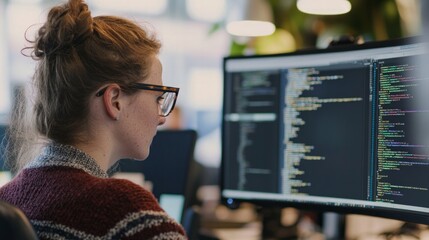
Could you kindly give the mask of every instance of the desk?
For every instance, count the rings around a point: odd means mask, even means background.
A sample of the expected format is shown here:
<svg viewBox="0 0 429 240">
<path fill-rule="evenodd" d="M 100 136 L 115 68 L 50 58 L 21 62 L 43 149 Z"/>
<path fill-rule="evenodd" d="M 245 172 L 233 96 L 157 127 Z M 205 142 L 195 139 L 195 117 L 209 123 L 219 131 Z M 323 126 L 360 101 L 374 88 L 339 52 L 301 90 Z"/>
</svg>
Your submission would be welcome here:
<svg viewBox="0 0 429 240">
<path fill-rule="evenodd" d="M 236 210 L 231 210 L 224 206 L 219 204 L 219 191 L 218 187 L 213 186 L 205 189 L 205 191 L 200 194 L 199 198 L 202 202 L 201 211 L 201 232 L 205 234 L 214 236 L 222 240 L 261 239 L 262 233 L 262 227 L 261 218 L 253 205 L 244 203 Z M 405 222 L 394 220 L 358 215 L 346 215 L 345 218 L 346 223 L 344 239 L 357 240 L 387 240 L 381 233 L 397 229 Z M 326 239 L 322 233 L 320 227 L 308 219 L 302 218 L 297 226 L 299 239 L 314 240 L 319 240 Z M 422 225 L 421 230 L 416 233 L 417 238 L 413 238 L 408 236 L 398 236 L 390 240 L 400 240 L 414 239 L 429 240 L 429 226 Z M 287 219 L 295 214 L 297 210 L 289 209 L 290 211 L 282 212 L 282 221 L 287 226 L 296 220 L 295 218 Z"/>
<path fill-rule="evenodd" d="M 242 239 L 257 240 L 262 239 L 262 234 L 263 226 L 261 217 L 257 212 L 254 206 L 250 204 L 242 204 L 239 209 L 231 210 L 222 205 L 220 205 L 216 202 L 212 202 L 209 207 L 208 205 L 201 209 L 201 233 L 205 235 L 213 236 L 221 240 L 237 240 Z M 320 232 L 320 228 L 314 226 L 314 222 L 309 218 L 305 217 L 301 217 L 298 225 L 287 224 L 286 222 L 292 220 L 289 217 L 297 213 L 291 209 L 287 209 L 285 212 L 287 216 L 279 221 L 268 229 L 270 230 L 274 228 L 274 232 L 269 230 L 268 233 L 272 232 L 281 239 L 286 239 L 289 237 L 296 240 L 296 236 L 302 236 L 302 239 L 313 240 L 321 240 L 325 239 Z M 279 225 L 281 221 L 286 223 L 286 224 Z"/>
<path fill-rule="evenodd" d="M 239 240 L 243 239 L 250 240 L 257 240 L 262 239 L 262 224 L 261 220 L 250 205 L 245 205 L 242 209 L 230 210 L 221 205 L 215 205 L 202 219 L 202 231 L 207 234 L 215 237 L 221 240 Z M 358 240 L 387 240 L 386 236 L 381 233 L 385 232 L 393 231 L 401 227 L 404 222 L 393 220 L 357 215 L 346 215 L 346 235 L 343 239 Z M 298 238 L 290 238 L 293 239 L 318 240 L 325 240 L 326 238 L 318 227 L 312 222 L 303 218 L 297 226 L 297 232 Z M 404 235 L 400 235 L 390 238 L 390 240 L 414 240 L 418 239 L 425 240 L 429 240 L 429 226 L 424 225 L 420 225 L 422 230 L 414 232 L 415 237 Z"/>
<path fill-rule="evenodd" d="M 213 229 L 212 231 L 214 236 L 215 236 L 222 240 L 244 240 L 242 239 L 251 240 L 260 240 L 261 238 L 261 234 L 262 226 L 260 222 L 252 222 L 240 228 L 223 228 Z"/>
</svg>

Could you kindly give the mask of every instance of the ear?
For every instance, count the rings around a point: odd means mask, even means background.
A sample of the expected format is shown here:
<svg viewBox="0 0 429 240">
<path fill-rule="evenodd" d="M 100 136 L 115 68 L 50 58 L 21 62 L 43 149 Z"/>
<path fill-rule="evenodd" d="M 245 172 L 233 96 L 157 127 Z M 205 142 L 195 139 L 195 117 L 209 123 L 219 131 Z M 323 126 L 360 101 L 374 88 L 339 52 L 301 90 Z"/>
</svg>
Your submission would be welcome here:
<svg viewBox="0 0 429 240">
<path fill-rule="evenodd" d="M 121 112 L 122 106 L 120 100 L 121 89 L 119 85 L 115 84 L 111 84 L 113 85 L 108 86 L 103 95 L 103 99 L 106 112 L 108 116 L 114 120 L 118 120 Z"/>
</svg>

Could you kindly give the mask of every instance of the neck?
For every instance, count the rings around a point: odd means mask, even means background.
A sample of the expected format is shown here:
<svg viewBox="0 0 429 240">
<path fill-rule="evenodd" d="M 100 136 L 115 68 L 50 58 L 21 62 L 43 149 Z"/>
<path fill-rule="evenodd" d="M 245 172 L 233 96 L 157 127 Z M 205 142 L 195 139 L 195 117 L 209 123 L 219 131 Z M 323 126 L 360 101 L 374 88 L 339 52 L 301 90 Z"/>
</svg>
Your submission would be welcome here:
<svg viewBox="0 0 429 240">
<path fill-rule="evenodd" d="M 111 143 L 114 141 L 109 141 L 110 138 L 107 137 L 102 140 L 96 140 L 89 142 L 74 144 L 73 146 L 83 151 L 92 157 L 103 171 L 107 171 L 119 160 L 119 156 L 116 156 L 113 144 Z"/>
<path fill-rule="evenodd" d="M 95 159 L 96 163 L 100 166 L 101 169 L 107 172 L 121 157 L 118 153 L 117 147 L 118 145 L 114 137 L 115 125 L 116 121 L 114 121 L 103 112 L 104 107 L 103 102 L 95 98 L 90 103 L 90 114 L 88 117 L 88 124 L 84 132 L 83 141 L 73 145 L 77 148 L 85 152 Z"/>
</svg>

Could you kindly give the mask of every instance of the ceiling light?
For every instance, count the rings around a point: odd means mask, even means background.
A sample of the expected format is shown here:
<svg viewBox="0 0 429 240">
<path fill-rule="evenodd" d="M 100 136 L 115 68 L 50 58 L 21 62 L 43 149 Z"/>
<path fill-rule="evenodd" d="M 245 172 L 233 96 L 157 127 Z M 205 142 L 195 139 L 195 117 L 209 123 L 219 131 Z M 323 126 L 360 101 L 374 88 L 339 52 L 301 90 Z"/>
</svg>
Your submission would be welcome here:
<svg viewBox="0 0 429 240">
<path fill-rule="evenodd" d="M 226 11 L 226 0 L 186 0 L 186 6 L 187 12 L 192 19 L 211 22 L 219 21 L 223 19 Z"/>
<path fill-rule="evenodd" d="M 265 21 L 244 20 L 242 21 L 236 21 L 228 23 L 226 29 L 227 27 L 227 32 L 231 34 L 231 35 L 242 36 L 252 37 L 261 36 L 271 35 L 275 31 L 275 27 L 273 23 Z"/>
<path fill-rule="evenodd" d="M 103 10 L 128 12 L 145 14 L 152 15 L 158 15 L 163 13 L 166 9 L 168 4 L 168 0 L 127 0 L 126 4 L 124 1 L 110 0 L 93 0 L 89 3 L 91 3 L 97 8 Z"/>
<path fill-rule="evenodd" d="M 297 3 L 297 8 L 301 11 L 305 13 L 319 15 L 337 15 L 346 13 L 350 11 L 351 9 L 351 3 L 347 0 L 298 0 Z"/>
<path fill-rule="evenodd" d="M 275 25 L 271 22 L 273 22 L 273 14 L 271 8 L 266 0 L 245 0 L 243 6 L 239 9 L 245 9 L 239 14 L 236 12 L 231 12 L 229 22 L 226 27 L 228 33 L 232 35 L 238 36 L 251 37 L 264 36 L 271 35 L 275 30 Z"/>
</svg>

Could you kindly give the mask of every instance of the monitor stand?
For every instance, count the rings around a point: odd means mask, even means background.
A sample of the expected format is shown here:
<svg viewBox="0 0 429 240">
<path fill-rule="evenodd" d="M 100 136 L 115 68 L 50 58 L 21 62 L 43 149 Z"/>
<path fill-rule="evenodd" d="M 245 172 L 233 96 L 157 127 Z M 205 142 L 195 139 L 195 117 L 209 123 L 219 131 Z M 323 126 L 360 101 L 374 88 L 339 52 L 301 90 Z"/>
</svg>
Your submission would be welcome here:
<svg viewBox="0 0 429 240">
<path fill-rule="evenodd" d="M 321 215 L 323 216 L 322 224 L 322 231 L 324 236 L 326 240 L 337 240 L 344 239 L 345 233 L 345 216 L 342 214 L 331 212 L 325 212 Z"/>
</svg>

